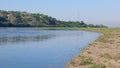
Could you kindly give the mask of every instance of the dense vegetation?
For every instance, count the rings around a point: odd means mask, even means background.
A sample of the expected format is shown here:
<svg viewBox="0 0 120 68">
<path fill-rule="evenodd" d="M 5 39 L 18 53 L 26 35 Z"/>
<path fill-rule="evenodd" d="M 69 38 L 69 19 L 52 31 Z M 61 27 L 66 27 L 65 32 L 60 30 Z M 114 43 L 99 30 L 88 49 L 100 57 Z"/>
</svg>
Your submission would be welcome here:
<svg viewBox="0 0 120 68">
<path fill-rule="evenodd" d="M 56 19 L 51 17 L 47 15 L 36 13 L 29 13 L 25 12 L 13 11 L 6 11 L 0 10 L 0 27 L 105 27 L 107 26 L 100 25 L 86 24 L 82 21 L 81 22 L 77 21 L 64 21 L 56 20 Z"/>
</svg>

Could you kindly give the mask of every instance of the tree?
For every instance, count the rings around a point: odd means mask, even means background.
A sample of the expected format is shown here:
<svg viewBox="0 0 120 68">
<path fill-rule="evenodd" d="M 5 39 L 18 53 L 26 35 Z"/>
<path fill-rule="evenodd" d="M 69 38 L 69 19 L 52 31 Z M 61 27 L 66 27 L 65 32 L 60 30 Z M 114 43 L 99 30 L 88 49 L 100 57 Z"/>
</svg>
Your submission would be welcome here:
<svg viewBox="0 0 120 68">
<path fill-rule="evenodd" d="M 7 21 L 5 17 L 0 17 L 0 22 L 2 22 Z"/>
<path fill-rule="evenodd" d="M 87 27 L 87 24 L 84 23 L 84 21 L 81 21 L 82 28 L 83 27 Z"/>
</svg>

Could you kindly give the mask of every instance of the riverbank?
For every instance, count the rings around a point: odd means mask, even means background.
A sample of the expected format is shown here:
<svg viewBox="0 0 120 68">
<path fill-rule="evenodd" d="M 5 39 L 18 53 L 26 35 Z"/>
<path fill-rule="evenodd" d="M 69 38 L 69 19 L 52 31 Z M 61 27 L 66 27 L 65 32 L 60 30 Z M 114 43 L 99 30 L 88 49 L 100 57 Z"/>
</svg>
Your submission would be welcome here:
<svg viewBox="0 0 120 68">
<path fill-rule="evenodd" d="M 93 42 L 90 44 L 89 45 L 87 48 L 83 49 L 84 50 L 80 53 L 81 54 L 73 58 L 73 60 L 68 63 L 67 68 L 120 68 L 120 28 L 80 28 L 80 30 L 84 30 L 89 31 L 100 32 L 104 34 L 102 35 L 101 36 L 101 37 L 94 42 Z"/>
</svg>

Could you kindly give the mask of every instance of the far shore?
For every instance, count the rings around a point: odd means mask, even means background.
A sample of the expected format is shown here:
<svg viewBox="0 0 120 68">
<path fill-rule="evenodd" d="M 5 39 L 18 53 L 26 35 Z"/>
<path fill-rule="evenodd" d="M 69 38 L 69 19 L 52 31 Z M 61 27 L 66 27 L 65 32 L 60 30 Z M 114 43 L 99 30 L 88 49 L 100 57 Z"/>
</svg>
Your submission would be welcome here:
<svg viewBox="0 0 120 68">
<path fill-rule="evenodd" d="M 104 34 L 94 42 L 93 41 L 90 45 L 89 43 L 89 46 L 84 49 L 83 50 L 80 54 L 80 55 L 74 57 L 73 60 L 72 60 L 68 63 L 67 68 L 120 68 L 120 28 L 80 28 L 80 30 L 91 31 L 97 32 L 101 32 Z"/>
</svg>

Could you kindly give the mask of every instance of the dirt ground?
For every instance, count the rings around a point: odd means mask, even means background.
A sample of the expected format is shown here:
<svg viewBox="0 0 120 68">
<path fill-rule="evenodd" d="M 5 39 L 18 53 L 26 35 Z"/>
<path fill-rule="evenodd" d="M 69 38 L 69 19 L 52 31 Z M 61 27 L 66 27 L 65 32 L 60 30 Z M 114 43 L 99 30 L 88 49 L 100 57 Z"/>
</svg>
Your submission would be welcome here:
<svg viewBox="0 0 120 68">
<path fill-rule="evenodd" d="M 101 37 L 94 42 L 93 41 L 90 45 L 89 43 L 89 46 L 84 49 L 83 50 L 80 54 L 80 55 L 77 56 L 73 58 L 73 60 L 68 63 L 67 68 L 120 68 L 120 28 L 99 28 L 95 29 L 89 28 L 90 29 L 85 28 L 87 29 L 83 29 L 81 30 L 93 31 L 97 32 L 101 32 L 104 34 Z"/>
</svg>

